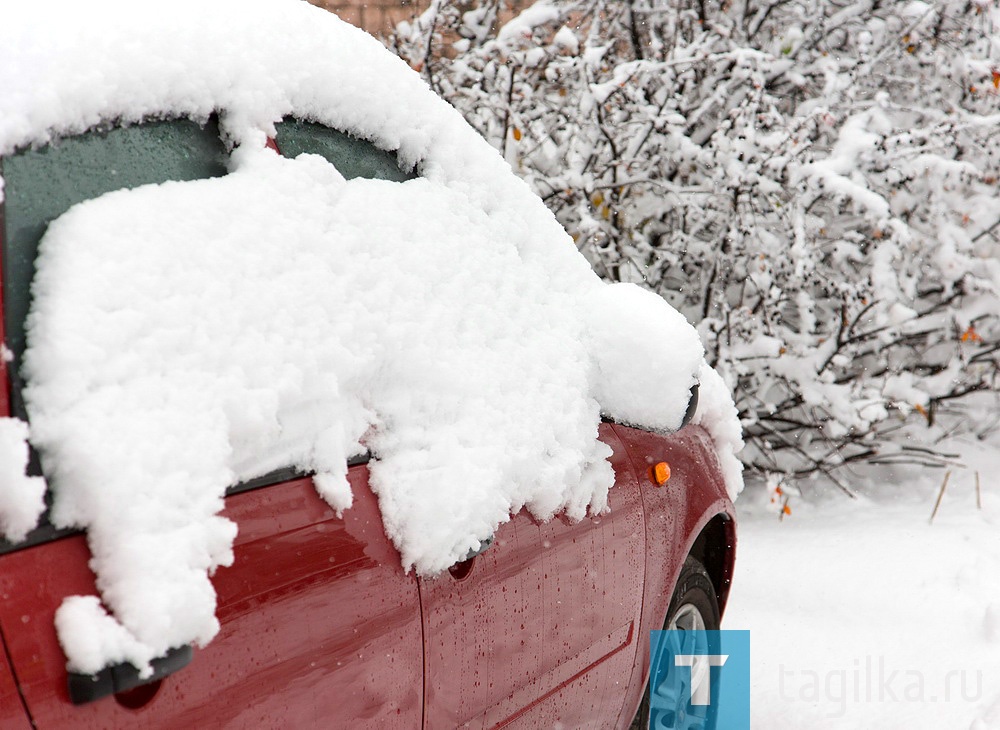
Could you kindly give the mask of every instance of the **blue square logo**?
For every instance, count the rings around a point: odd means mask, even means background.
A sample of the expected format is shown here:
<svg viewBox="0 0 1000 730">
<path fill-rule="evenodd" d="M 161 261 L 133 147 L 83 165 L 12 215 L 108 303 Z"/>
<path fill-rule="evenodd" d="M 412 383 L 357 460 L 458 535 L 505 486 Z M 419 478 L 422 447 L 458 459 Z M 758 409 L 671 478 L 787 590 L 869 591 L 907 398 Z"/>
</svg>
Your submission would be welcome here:
<svg viewBox="0 0 1000 730">
<path fill-rule="evenodd" d="M 665 630 L 651 632 L 650 705 L 650 730 L 750 730 L 750 631 L 699 631 Z"/>
</svg>

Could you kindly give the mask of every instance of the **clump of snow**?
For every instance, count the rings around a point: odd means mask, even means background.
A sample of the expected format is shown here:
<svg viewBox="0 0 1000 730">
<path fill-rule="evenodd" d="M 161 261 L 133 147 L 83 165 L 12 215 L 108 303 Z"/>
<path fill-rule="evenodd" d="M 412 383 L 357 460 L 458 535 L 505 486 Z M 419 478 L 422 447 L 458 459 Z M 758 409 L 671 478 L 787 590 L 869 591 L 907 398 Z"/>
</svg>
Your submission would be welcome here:
<svg viewBox="0 0 1000 730">
<path fill-rule="evenodd" d="M 128 523 L 163 522 L 159 512 L 167 501 L 187 528 L 196 495 L 206 521 L 217 511 L 225 485 L 287 463 L 319 474 L 319 486 L 345 508 L 347 457 L 362 451 L 361 436 L 379 457 L 371 471 L 387 527 L 408 565 L 430 574 L 450 566 L 525 503 L 542 519 L 564 509 L 576 518 L 604 510 L 611 477 L 604 446 L 595 439 L 601 406 L 591 395 L 591 361 L 582 335 L 579 300 L 602 293 L 605 285 L 585 279 L 578 297 L 552 291 L 543 273 L 516 255 L 507 242 L 519 236 L 519 224 L 485 215 L 467 196 L 423 179 L 405 184 L 360 180 L 348 182 L 326 161 L 308 154 L 290 161 L 265 150 L 241 155 L 232 173 L 224 178 L 119 191 L 77 207 L 51 225 L 40 250 L 25 366 L 31 385 L 25 390 L 39 445 L 61 494 L 53 513 L 60 522 L 90 525 L 91 542 L 122 540 L 121 511 L 110 517 L 104 503 L 115 492 L 136 513 Z M 661 406 L 676 427 L 687 397 Z M 136 482 L 150 484 L 148 505 L 138 499 Z M 687 334 L 692 328 L 678 315 L 671 325 Z M 682 391 L 693 378 L 693 364 L 681 378 Z"/>
<path fill-rule="evenodd" d="M 720 374 L 703 361 L 698 372 L 699 388 L 699 404 L 692 423 L 702 425 L 713 438 L 728 494 L 734 501 L 743 489 L 743 464 L 736 455 L 744 447 L 742 427 L 729 389 Z"/>
<path fill-rule="evenodd" d="M 19 419 L 0 417 L 0 535 L 12 542 L 23 540 L 29 531 L 35 527 L 45 507 L 44 496 L 46 486 L 43 478 L 26 476 L 29 455 L 28 442 L 28 425 Z"/>
<path fill-rule="evenodd" d="M 597 288 L 588 303 L 587 319 L 589 323 L 590 347 L 599 371 L 595 382 L 595 394 L 605 414 L 622 423 L 639 424 L 649 428 L 671 430 L 678 428 L 688 402 L 690 389 L 695 383 L 704 352 L 697 333 L 680 314 L 657 295 L 632 284 L 615 284 Z"/>
<path fill-rule="evenodd" d="M 474 548 L 523 505 L 542 520 L 564 510 L 572 518 L 605 511 L 613 475 L 597 431 L 601 411 L 629 423 L 667 429 L 679 425 L 702 355 L 694 329 L 658 298 L 630 286 L 607 287 L 595 276 L 560 225 L 493 149 L 407 67 L 369 36 L 304 3 L 257 0 L 204 3 L 181 0 L 165 8 L 113 2 L 0 10 L 0 37 L 0 153 L 112 120 L 137 121 L 152 115 L 177 114 L 202 119 L 219 110 L 223 132 L 238 146 L 226 177 L 114 192 L 77 206 L 51 224 L 41 244 L 23 368 L 34 439 L 54 490 L 53 522 L 86 527 L 105 610 L 93 599 L 69 599 L 59 613 L 58 629 L 71 666 L 81 671 L 126 659 L 141 667 L 176 645 L 208 642 L 218 630 L 211 571 L 231 563 L 235 525 L 219 516 L 226 486 L 289 464 L 314 472 L 317 490 L 338 511 L 351 506 L 345 461 L 368 448 L 375 454 L 370 473 L 385 525 L 407 566 L 427 575 L 443 570 Z M 317 120 L 397 151 L 404 166 L 416 165 L 423 178 L 405 183 L 345 179 L 320 157 L 281 158 L 263 146 L 276 121 L 288 115 Z M 719 443 L 734 449 L 735 414 L 709 396 L 700 418 Z M 733 495 L 741 477 L 720 454 Z"/>
<path fill-rule="evenodd" d="M 577 54 L 579 51 L 579 40 L 573 31 L 567 26 L 562 26 L 553 38 L 553 43 L 558 47 L 566 51 L 571 54 Z"/>
<path fill-rule="evenodd" d="M 129 662 L 136 666 L 145 668 L 144 674 L 148 676 L 151 671 L 150 661 L 156 658 L 151 649 L 135 639 L 128 630 L 107 613 L 96 596 L 69 596 L 56 612 L 55 625 L 62 644 L 69 659 L 68 670 L 83 674 L 95 674 L 109 664 Z"/>
<path fill-rule="evenodd" d="M 545 2 L 536 2 L 530 5 L 517 16 L 503 25 L 498 32 L 498 40 L 508 42 L 530 38 L 535 28 L 558 19 L 560 15 L 558 9 Z"/>
</svg>

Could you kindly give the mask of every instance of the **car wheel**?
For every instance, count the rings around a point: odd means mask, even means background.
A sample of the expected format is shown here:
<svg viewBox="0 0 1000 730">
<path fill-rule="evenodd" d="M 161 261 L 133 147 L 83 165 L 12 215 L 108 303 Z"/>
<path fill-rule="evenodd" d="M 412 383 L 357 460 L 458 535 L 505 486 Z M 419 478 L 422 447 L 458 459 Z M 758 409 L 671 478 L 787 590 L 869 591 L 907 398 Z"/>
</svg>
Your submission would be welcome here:
<svg viewBox="0 0 1000 730">
<path fill-rule="evenodd" d="M 692 711 L 689 706 L 691 670 L 658 664 L 678 652 L 678 647 L 671 647 L 669 651 L 665 645 L 659 645 L 651 663 L 650 681 L 647 686 L 637 713 L 630 726 L 630 730 L 710 730 L 716 725 L 709 706 Z M 688 556 L 685 561 L 668 609 L 663 630 L 711 631 L 720 629 L 720 616 L 715 590 L 707 571 L 698 559 Z M 650 694 L 652 690 L 659 698 L 652 717 L 650 713 Z M 657 686 L 650 686 L 658 677 Z M 711 651 L 696 653 L 715 653 Z"/>
</svg>

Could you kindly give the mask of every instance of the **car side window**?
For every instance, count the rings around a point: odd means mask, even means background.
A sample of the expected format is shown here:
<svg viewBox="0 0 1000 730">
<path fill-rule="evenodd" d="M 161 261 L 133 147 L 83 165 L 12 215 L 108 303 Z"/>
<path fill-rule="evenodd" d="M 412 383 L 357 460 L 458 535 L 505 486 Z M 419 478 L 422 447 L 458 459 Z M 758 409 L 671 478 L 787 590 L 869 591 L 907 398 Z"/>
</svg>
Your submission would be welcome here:
<svg viewBox="0 0 1000 730">
<path fill-rule="evenodd" d="M 25 321 L 30 305 L 30 289 L 39 242 L 49 223 L 74 205 L 114 190 L 173 180 L 184 181 L 226 175 L 226 151 L 214 119 L 203 125 L 184 119 L 150 121 L 140 124 L 86 132 L 39 148 L 22 150 L 3 159 L 2 175 L 4 179 L 2 268 L 6 343 L 18 364 L 25 347 Z M 12 415 L 26 420 L 16 363 L 12 370 Z"/>
<path fill-rule="evenodd" d="M 407 171 L 401 168 L 395 154 L 379 149 L 369 142 L 313 122 L 287 118 L 277 124 L 275 141 L 283 156 L 293 158 L 305 152 L 320 155 L 336 167 L 345 178 L 350 179 L 358 177 L 402 182 L 417 177 L 415 171 Z"/>
</svg>

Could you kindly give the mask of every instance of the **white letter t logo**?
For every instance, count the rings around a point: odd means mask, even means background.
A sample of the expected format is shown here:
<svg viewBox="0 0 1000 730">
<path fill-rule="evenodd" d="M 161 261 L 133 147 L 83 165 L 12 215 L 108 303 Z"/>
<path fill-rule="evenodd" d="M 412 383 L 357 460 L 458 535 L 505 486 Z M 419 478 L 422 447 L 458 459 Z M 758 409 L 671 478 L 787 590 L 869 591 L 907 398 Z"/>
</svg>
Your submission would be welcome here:
<svg viewBox="0 0 1000 730">
<path fill-rule="evenodd" d="M 723 666 L 728 659 L 728 655 L 701 655 L 677 654 L 675 658 L 675 666 L 684 666 L 691 667 L 691 705 L 700 706 L 710 705 L 711 700 L 711 690 L 710 667 Z"/>
</svg>

